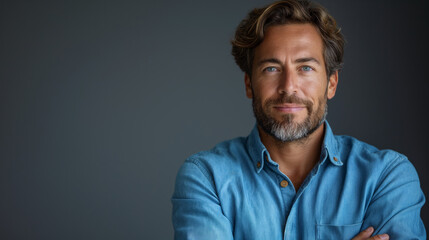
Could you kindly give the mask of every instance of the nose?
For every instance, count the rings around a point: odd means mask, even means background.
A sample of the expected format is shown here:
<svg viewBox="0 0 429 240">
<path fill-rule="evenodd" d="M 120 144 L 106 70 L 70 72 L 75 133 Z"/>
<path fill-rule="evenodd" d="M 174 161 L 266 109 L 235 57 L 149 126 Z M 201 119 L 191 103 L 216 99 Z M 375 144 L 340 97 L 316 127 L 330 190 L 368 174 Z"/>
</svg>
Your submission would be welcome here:
<svg viewBox="0 0 429 240">
<path fill-rule="evenodd" d="M 278 84 L 278 93 L 282 95 L 285 94 L 291 95 L 297 93 L 297 78 L 296 73 L 295 75 L 293 71 L 283 71 L 283 72 L 280 77 Z"/>
</svg>

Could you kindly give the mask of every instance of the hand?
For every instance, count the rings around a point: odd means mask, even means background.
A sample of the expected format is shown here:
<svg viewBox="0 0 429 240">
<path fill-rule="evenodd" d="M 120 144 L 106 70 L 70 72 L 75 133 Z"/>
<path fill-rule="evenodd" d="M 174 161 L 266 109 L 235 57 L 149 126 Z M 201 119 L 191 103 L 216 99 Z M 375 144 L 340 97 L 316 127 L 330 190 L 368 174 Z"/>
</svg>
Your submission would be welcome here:
<svg viewBox="0 0 429 240">
<path fill-rule="evenodd" d="M 389 240 L 390 238 L 388 234 L 384 234 L 378 235 L 371 237 L 372 233 L 374 232 L 374 228 L 373 227 L 369 227 L 354 237 L 352 240 Z"/>
</svg>

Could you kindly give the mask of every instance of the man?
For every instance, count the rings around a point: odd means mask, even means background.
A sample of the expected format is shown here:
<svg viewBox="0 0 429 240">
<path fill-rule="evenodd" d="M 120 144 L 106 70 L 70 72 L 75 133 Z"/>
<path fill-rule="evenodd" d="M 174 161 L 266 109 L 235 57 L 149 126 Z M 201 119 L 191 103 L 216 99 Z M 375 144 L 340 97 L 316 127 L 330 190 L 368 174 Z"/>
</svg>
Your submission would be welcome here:
<svg viewBox="0 0 429 240">
<path fill-rule="evenodd" d="M 344 39 L 335 21 L 322 7 L 306 1 L 287 0 L 274 3 L 264 8 L 253 10 L 239 25 L 232 43 L 235 60 L 245 74 L 246 96 L 251 98 L 257 123 L 248 138 L 239 138 L 221 143 L 211 150 L 198 153 L 187 159 L 177 175 L 175 190 L 172 198 L 173 208 L 173 222 L 176 239 L 355 239 L 426 239 L 425 227 L 420 217 L 420 210 L 425 201 L 415 169 L 405 156 L 390 150 L 379 150 L 374 147 L 347 136 L 335 136 L 326 120 L 327 100 L 334 98 L 342 62 Z"/>
</svg>

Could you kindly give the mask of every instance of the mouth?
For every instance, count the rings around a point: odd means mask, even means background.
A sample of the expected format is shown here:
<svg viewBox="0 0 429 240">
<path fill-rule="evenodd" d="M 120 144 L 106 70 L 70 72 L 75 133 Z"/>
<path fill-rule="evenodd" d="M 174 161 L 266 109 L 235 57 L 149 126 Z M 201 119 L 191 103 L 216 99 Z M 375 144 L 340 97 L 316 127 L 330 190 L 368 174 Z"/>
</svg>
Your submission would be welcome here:
<svg viewBox="0 0 429 240">
<path fill-rule="evenodd" d="M 279 105 L 272 107 L 276 110 L 282 113 L 295 113 L 306 109 L 306 106 L 297 104 L 281 104 L 283 105 Z"/>
</svg>

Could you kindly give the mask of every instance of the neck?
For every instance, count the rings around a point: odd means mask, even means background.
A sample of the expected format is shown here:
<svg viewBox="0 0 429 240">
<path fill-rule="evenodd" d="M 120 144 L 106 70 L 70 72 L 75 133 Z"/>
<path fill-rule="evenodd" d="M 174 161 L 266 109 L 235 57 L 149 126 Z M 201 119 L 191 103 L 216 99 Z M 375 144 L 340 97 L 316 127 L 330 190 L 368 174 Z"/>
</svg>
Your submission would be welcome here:
<svg viewBox="0 0 429 240">
<path fill-rule="evenodd" d="M 282 142 L 267 133 L 258 126 L 259 133 L 263 144 L 267 149 L 273 161 L 278 162 L 280 171 L 284 173 L 292 182 L 295 188 L 297 190 L 318 161 L 320 157 L 322 143 L 324 135 L 325 125 L 321 124 L 315 131 L 304 139 L 290 142 Z"/>
</svg>

